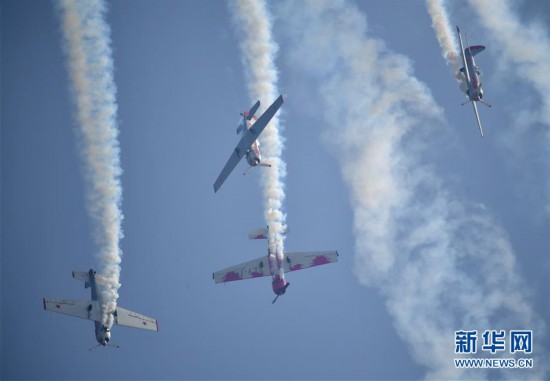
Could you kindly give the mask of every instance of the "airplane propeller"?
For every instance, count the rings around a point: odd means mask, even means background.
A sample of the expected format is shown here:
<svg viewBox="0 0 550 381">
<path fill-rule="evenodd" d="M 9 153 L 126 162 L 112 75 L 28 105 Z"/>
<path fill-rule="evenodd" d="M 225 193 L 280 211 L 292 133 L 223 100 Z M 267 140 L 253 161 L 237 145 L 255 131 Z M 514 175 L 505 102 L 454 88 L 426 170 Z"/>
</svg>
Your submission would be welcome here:
<svg viewBox="0 0 550 381">
<path fill-rule="evenodd" d="M 96 348 L 102 345 L 103 344 L 98 344 L 89 349 L 89 351 L 91 351 Z"/>
<path fill-rule="evenodd" d="M 121 347 L 118 345 L 106 342 L 105 344 L 101 344 L 101 343 L 96 345 L 88 350 L 91 351 L 96 348 L 100 346 L 108 346 L 119 349 Z"/>
<path fill-rule="evenodd" d="M 490 108 L 492 107 L 492 105 L 480 99 L 479 102 L 480 102 Z"/>
</svg>

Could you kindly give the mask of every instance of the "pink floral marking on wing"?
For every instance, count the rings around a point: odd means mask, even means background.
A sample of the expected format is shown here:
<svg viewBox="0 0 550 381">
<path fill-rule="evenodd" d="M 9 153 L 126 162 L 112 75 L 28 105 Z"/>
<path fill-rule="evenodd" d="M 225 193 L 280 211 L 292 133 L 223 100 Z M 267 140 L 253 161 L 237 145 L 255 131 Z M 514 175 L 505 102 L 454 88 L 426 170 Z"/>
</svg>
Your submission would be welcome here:
<svg viewBox="0 0 550 381">
<path fill-rule="evenodd" d="M 227 282 L 232 281 L 241 280 L 242 278 L 239 274 L 234 271 L 230 271 L 232 272 L 228 272 L 224 277 L 224 280 L 222 281 Z"/>
<path fill-rule="evenodd" d="M 319 256 L 318 256 L 313 259 L 312 266 L 316 266 L 330 263 L 330 262 L 326 256 L 322 255 L 321 255 Z"/>
<path fill-rule="evenodd" d="M 263 274 L 261 272 L 257 272 L 255 271 L 251 273 L 252 278 L 261 277 L 262 277 Z"/>
<path fill-rule="evenodd" d="M 298 270 L 303 269 L 303 268 L 302 264 L 297 264 L 293 266 L 292 265 L 290 269 L 292 270 L 290 271 L 294 271 Z"/>
</svg>

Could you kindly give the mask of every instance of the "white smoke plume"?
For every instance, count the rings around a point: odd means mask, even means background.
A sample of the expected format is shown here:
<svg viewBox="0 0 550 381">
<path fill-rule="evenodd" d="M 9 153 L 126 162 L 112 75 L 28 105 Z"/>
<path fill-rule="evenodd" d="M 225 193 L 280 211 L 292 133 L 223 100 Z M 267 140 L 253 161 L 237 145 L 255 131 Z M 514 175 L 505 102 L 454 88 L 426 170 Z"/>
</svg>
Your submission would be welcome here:
<svg viewBox="0 0 550 381">
<path fill-rule="evenodd" d="M 550 74 L 550 41 L 547 30 L 540 24 L 535 22 L 529 23 L 522 23 L 517 14 L 513 12 L 510 2 L 506 0 L 489 3 L 477 0 L 469 0 L 470 4 L 482 20 L 482 26 L 489 30 L 493 39 L 504 48 L 500 50 L 502 60 L 514 65 L 513 70 L 517 75 L 528 81 L 540 95 L 542 103 L 539 118 L 545 125 L 550 126 Z"/>
<path fill-rule="evenodd" d="M 518 272 L 515 256 L 507 235 L 494 221 L 484 206 L 463 201 L 451 192 L 430 166 L 423 162 L 426 145 L 432 138 L 445 132 L 442 112 L 426 86 L 415 78 L 410 61 L 405 57 L 391 52 L 382 41 L 369 35 L 366 19 L 355 5 L 342 1 L 301 1 L 299 8 L 290 0 L 277 8 L 281 26 L 287 33 L 289 52 L 289 67 L 296 69 L 304 80 L 314 81 L 323 99 L 320 108 L 331 127 L 331 148 L 336 149 L 342 166 L 343 177 L 349 186 L 354 217 L 355 251 L 355 273 L 361 284 L 377 287 L 385 298 L 387 307 L 399 335 L 408 345 L 414 359 L 428 369 L 427 379 L 483 378 L 489 375 L 482 369 L 457 369 L 454 364 L 454 333 L 459 330 L 512 329 L 533 329 L 542 333 L 542 326 L 534 313 Z M 541 378 L 545 372 L 542 348 L 536 369 L 521 370 L 521 374 L 503 370 L 502 377 Z"/>
<path fill-rule="evenodd" d="M 525 119 L 540 123 L 550 128 L 550 40 L 547 29 L 541 24 L 536 22 L 522 22 L 509 1 L 487 2 L 475 0 L 470 0 L 469 3 L 481 19 L 482 26 L 488 29 L 500 55 L 501 62 L 511 66 L 510 72 L 524 80 L 533 87 L 539 96 L 541 104 L 538 110 L 527 110 Z M 550 130 L 546 130 L 546 138 L 550 141 Z M 546 210 L 550 213 L 550 203 L 547 202 Z M 514 94 L 514 89 L 509 90 Z M 548 150 L 544 155 L 548 156 Z"/>
<path fill-rule="evenodd" d="M 60 0 L 56 3 L 60 11 L 64 41 L 64 47 L 68 56 L 68 65 L 72 89 L 77 107 L 77 119 L 80 126 L 81 144 L 84 166 L 84 173 L 87 183 L 87 205 L 89 213 L 94 221 L 99 252 L 97 256 L 100 263 L 99 274 L 105 279 L 101 287 L 103 298 L 103 323 L 110 328 L 113 318 L 110 312 L 115 311 L 118 294 L 121 257 L 119 241 L 123 237 L 121 226 L 123 217 L 120 207 L 122 199 L 120 153 L 116 115 L 117 110 L 110 36 L 110 29 L 105 20 L 106 6 L 103 0 L 76 1 L 72 0 Z"/>
<path fill-rule="evenodd" d="M 275 63 L 275 58 L 278 48 L 272 37 L 272 24 L 271 17 L 265 1 L 245 0 L 230 2 L 235 21 L 242 36 L 241 48 L 250 95 L 253 102 L 260 98 L 263 110 L 280 95 L 277 87 L 278 75 Z M 286 218 L 283 212 L 283 202 L 285 197 L 284 186 L 284 178 L 286 174 L 286 165 L 281 157 L 283 142 L 279 132 L 280 126 L 278 111 L 260 137 L 262 152 L 262 160 L 270 164 L 272 168 L 261 168 L 264 199 L 264 214 L 269 230 L 270 249 L 281 261 L 284 251 L 284 237 L 283 233 Z"/>
<path fill-rule="evenodd" d="M 462 90 L 466 91 L 466 84 L 464 83 L 464 79 L 459 70 L 462 66 L 462 63 L 458 45 L 450 23 L 444 3 L 445 0 L 426 0 L 429 15 L 431 16 L 432 21 L 432 25 L 435 31 L 437 39 L 441 47 L 443 56 L 450 67 L 453 75 L 460 84 Z"/>
</svg>

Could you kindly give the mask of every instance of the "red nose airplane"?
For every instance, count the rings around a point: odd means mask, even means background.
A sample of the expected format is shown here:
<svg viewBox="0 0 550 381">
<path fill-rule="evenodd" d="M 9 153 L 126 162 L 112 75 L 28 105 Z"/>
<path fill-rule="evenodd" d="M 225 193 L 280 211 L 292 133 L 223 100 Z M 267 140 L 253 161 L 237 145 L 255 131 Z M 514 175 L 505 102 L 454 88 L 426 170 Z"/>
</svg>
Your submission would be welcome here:
<svg viewBox="0 0 550 381">
<path fill-rule="evenodd" d="M 285 272 L 295 271 L 338 261 L 338 251 L 332 251 L 299 252 L 289 253 L 275 253 L 271 251 L 269 232 L 268 228 L 261 228 L 249 234 L 249 238 L 254 239 L 268 239 L 268 254 L 257 259 L 224 269 L 213 274 L 214 283 L 222 283 L 253 278 L 268 276 L 272 276 L 272 289 L 276 296 L 272 303 L 275 303 L 278 297 L 286 293 L 286 291 L 290 284 L 285 278 Z M 286 234 L 287 230 L 282 234 Z"/>
</svg>

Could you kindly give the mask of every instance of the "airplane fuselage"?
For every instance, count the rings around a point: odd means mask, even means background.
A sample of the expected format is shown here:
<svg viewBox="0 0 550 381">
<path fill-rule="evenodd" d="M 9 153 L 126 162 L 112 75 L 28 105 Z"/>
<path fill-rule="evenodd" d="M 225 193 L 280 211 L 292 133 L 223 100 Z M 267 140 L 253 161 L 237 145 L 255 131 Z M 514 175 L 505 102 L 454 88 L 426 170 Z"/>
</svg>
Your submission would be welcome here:
<svg viewBox="0 0 550 381">
<path fill-rule="evenodd" d="M 256 139 L 246 153 L 246 159 L 249 165 L 252 167 L 260 165 L 261 161 L 261 157 L 260 146 L 259 141 Z M 245 117 L 243 117 L 243 125 L 246 126 L 246 129 L 243 128 L 243 133 L 248 133 L 248 131 L 253 125 L 253 124 L 257 119 L 256 117 L 252 117 L 253 121 L 249 120 Z"/>
<path fill-rule="evenodd" d="M 96 341 L 100 344 L 106 346 L 110 340 L 111 332 L 110 334 L 110 329 L 105 326 L 102 322 L 94 321 Z M 103 302 L 100 291 L 98 289 L 96 279 L 95 271 L 91 268 L 88 273 L 90 278 L 91 298 L 92 301 L 98 301 L 99 305 L 103 305 Z M 90 303 L 89 310 L 90 312 L 92 307 Z"/>
<path fill-rule="evenodd" d="M 289 285 L 285 278 L 283 263 L 285 257 L 283 253 L 274 255 L 268 247 L 268 257 L 269 268 L 271 273 L 272 279 L 272 289 L 274 293 L 278 296 L 283 295 L 286 291 Z M 269 237 L 268 239 L 268 246 L 269 248 Z"/>
<path fill-rule="evenodd" d="M 464 72 L 463 74 L 467 83 L 467 87 L 466 94 L 470 100 L 475 101 L 480 101 L 483 96 L 483 92 L 481 82 L 481 73 L 478 67 L 476 66 L 474 57 L 467 48 L 464 53 L 465 53 L 465 57 L 466 63 L 468 67 L 468 71 L 470 75 L 470 80 L 468 83 Z"/>
</svg>

